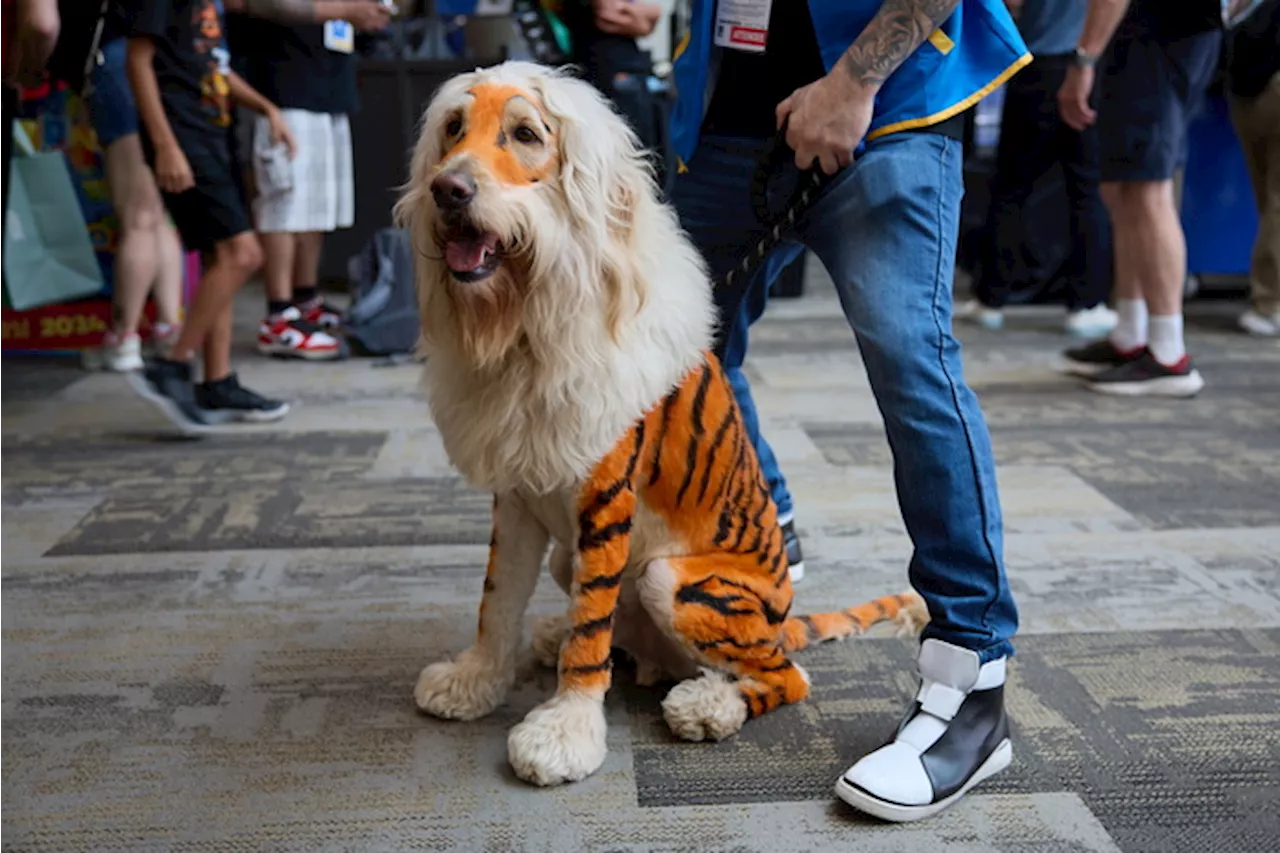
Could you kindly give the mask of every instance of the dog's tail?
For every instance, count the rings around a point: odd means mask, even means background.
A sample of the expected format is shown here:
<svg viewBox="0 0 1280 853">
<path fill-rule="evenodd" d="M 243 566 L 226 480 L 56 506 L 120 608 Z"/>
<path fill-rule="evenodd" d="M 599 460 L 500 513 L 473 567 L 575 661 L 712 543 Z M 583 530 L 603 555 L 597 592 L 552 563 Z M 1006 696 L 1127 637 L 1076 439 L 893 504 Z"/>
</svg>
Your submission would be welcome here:
<svg viewBox="0 0 1280 853">
<path fill-rule="evenodd" d="M 783 648 L 788 652 L 801 650 L 820 642 L 843 639 L 863 634 L 874 625 L 890 621 L 898 626 L 900 635 L 914 635 L 919 633 L 930 619 L 922 598 L 913 589 L 900 594 L 884 596 L 840 611 L 790 617 L 785 620 Z"/>
</svg>

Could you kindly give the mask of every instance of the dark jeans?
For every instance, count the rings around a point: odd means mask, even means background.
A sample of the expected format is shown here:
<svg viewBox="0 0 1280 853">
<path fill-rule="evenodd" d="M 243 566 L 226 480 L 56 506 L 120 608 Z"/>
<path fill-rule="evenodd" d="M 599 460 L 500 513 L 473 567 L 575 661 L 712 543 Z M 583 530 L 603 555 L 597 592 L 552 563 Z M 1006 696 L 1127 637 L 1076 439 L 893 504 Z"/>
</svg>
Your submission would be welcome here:
<svg viewBox="0 0 1280 853">
<path fill-rule="evenodd" d="M 1066 286 L 1066 302 L 1069 310 L 1087 309 L 1107 300 L 1111 284 L 1110 236 L 1107 213 L 1099 194 L 1099 139 L 1096 125 L 1078 133 L 1063 122 L 1058 114 L 1057 95 L 1070 61 L 1069 56 L 1038 56 L 1033 63 L 1010 80 L 1006 92 L 988 222 L 986 253 L 973 293 L 985 307 L 1002 308 L 1009 300 L 1012 283 L 1001 273 L 1011 265 L 1001 262 L 1001 253 L 1016 248 L 1001 244 L 1002 223 L 1017 222 L 1037 181 L 1055 165 L 1060 163 L 1069 206 L 1070 250 L 1059 273 Z"/>
</svg>

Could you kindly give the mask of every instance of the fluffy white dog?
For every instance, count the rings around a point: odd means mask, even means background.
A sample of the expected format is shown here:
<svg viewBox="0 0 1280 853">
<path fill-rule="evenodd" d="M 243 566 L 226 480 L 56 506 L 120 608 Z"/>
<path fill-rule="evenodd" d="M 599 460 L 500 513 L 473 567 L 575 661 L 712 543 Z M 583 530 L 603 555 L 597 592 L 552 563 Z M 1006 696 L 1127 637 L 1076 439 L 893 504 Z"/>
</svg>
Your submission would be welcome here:
<svg viewBox="0 0 1280 853">
<path fill-rule="evenodd" d="M 646 157 L 628 126 L 593 87 L 568 75 L 529 63 L 514 62 L 459 76 L 443 86 L 426 111 L 408 182 L 396 212 L 415 244 L 428 401 L 450 458 L 471 483 L 494 492 L 494 532 L 475 643 L 455 659 L 426 667 L 414 692 L 419 707 L 436 716 L 471 720 L 494 710 L 512 682 L 525 609 L 552 540 L 551 573 L 571 598 L 567 615 L 535 626 L 534 652 L 560 673 L 558 691 L 509 733 L 509 759 L 520 778 L 545 785 L 584 778 L 606 758 L 603 698 L 610 682 L 612 647 L 632 653 L 642 682 L 678 679 L 662 706 L 674 733 L 692 740 L 729 737 L 749 718 L 808 695 L 807 677 L 785 654 L 817 640 L 849 636 L 884 618 L 918 628 L 923 612 L 915 595 L 889 596 L 843 612 L 790 618 L 791 589 L 777 515 L 727 382 L 711 353 L 714 311 L 706 269 L 668 206 L 660 202 Z"/>
</svg>

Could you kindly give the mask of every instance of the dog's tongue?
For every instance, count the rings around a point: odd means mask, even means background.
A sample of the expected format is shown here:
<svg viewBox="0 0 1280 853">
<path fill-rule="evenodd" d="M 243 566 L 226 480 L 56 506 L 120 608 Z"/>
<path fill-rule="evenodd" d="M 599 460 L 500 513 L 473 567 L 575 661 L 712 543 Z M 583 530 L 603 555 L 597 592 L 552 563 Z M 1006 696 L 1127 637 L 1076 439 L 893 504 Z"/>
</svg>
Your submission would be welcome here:
<svg viewBox="0 0 1280 853">
<path fill-rule="evenodd" d="M 470 272 L 482 267 L 490 254 L 496 251 L 496 238 L 486 236 L 480 239 L 468 240 L 451 240 L 446 245 L 446 261 L 451 270 L 457 272 Z"/>
</svg>

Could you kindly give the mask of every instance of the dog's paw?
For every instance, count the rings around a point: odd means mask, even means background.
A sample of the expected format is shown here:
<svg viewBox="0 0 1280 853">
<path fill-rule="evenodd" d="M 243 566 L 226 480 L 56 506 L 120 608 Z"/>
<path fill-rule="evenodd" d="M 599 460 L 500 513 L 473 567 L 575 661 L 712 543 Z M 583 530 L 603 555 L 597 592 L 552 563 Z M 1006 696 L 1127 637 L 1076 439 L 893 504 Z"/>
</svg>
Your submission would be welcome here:
<svg viewBox="0 0 1280 853">
<path fill-rule="evenodd" d="M 560 649 L 564 639 L 571 631 L 571 622 L 564 614 L 539 618 L 533 626 L 531 647 L 535 658 L 542 667 L 553 669 L 557 668 Z"/>
<path fill-rule="evenodd" d="M 489 714 L 503 701 L 511 679 L 484 656 L 470 650 L 460 655 L 457 660 L 434 663 L 422 670 L 414 690 L 416 704 L 421 710 L 441 718 L 463 720 L 473 720 Z"/>
<path fill-rule="evenodd" d="M 573 694 L 561 694 L 533 709 L 522 722 L 511 730 L 508 740 L 508 755 L 510 764 L 518 777 L 536 785 L 549 786 L 583 779 L 600 767 L 606 755 L 606 724 L 601 701 Z"/>
<path fill-rule="evenodd" d="M 662 702 L 664 717 L 672 733 L 683 739 L 693 741 L 722 740 L 738 732 L 747 719 L 748 708 L 739 688 L 719 672 L 707 672 L 700 676 L 682 681 L 671 689 Z"/>
</svg>

